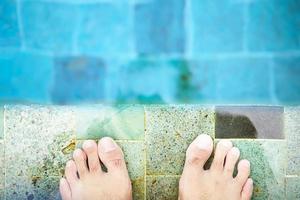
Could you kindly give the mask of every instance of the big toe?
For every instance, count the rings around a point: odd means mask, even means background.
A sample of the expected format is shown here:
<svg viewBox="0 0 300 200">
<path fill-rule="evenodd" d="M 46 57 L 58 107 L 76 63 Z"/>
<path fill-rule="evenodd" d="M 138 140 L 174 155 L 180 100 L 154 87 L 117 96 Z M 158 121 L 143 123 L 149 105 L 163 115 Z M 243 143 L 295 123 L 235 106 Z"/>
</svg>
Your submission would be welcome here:
<svg viewBox="0 0 300 200">
<path fill-rule="evenodd" d="M 127 174 L 128 174 L 125 162 L 123 153 L 121 149 L 113 139 L 109 137 L 104 137 L 99 140 L 98 147 L 98 152 L 101 160 L 107 169 L 108 173 L 123 172 Z"/>
<path fill-rule="evenodd" d="M 206 162 L 210 156 L 212 152 L 213 148 L 213 142 L 210 136 L 205 134 L 201 134 L 190 144 L 187 150 L 186 155 L 185 169 L 190 168 L 192 168 L 198 170 L 203 170 L 203 168 Z"/>
</svg>

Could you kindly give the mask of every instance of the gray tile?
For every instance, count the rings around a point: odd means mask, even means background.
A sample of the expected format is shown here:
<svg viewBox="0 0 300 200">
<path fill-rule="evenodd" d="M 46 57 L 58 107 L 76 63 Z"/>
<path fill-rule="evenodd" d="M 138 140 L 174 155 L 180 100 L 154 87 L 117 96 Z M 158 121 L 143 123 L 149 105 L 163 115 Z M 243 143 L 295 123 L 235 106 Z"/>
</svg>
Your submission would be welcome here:
<svg viewBox="0 0 300 200">
<path fill-rule="evenodd" d="M 0 103 L 0 139 L 3 139 L 4 135 L 4 108 Z"/>
<path fill-rule="evenodd" d="M 4 141 L 2 140 L 0 140 L 0 190 L 4 188 L 5 184 L 5 162 L 4 155 L 5 157 L 4 152 Z M 0 198 L 1 196 L 1 190 L 0 192 Z"/>
<path fill-rule="evenodd" d="M 63 170 L 65 163 L 71 156 L 72 150 L 75 146 L 75 140 L 74 121 L 71 107 L 47 107 L 35 106 L 31 107 L 27 106 L 14 106 L 6 108 L 6 124 L 5 128 L 6 132 L 5 139 L 6 144 L 5 149 L 6 154 L 5 161 L 7 166 L 12 166 L 6 169 L 6 175 L 9 179 L 16 175 L 25 177 L 38 176 L 58 176 L 63 174 Z"/>
<path fill-rule="evenodd" d="M 289 200 L 299 200 L 300 198 L 300 177 L 296 176 L 292 177 L 286 177 L 286 199 Z"/>
<path fill-rule="evenodd" d="M 31 200 L 33 199 L 38 200 L 54 200 L 59 199 L 60 195 L 59 194 L 59 183 L 60 177 L 37 177 L 39 176 L 30 177 L 16 176 L 11 179 L 7 180 L 6 185 L 7 186 L 5 191 L 6 199 L 26 199 Z"/>
<path fill-rule="evenodd" d="M 147 160 L 146 164 L 147 166 L 147 175 L 179 175 L 181 174 L 185 158 L 185 152 L 189 144 L 200 134 L 208 134 L 212 136 L 214 135 L 214 113 L 213 109 L 208 107 L 206 108 L 203 107 L 183 105 L 179 106 L 158 106 L 155 105 L 151 106 L 146 106 L 145 110 L 146 112 L 146 138 Z"/>
<path fill-rule="evenodd" d="M 232 140 L 235 146 L 239 148 L 241 152 L 241 159 L 246 159 L 250 161 L 251 165 L 251 172 L 250 176 L 254 182 L 254 188 L 253 199 L 284 199 L 285 178 L 286 166 L 286 142 L 279 140 Z"/>
<path fill-rule="evenodd" d="M 290 175 L 300 175 L 300 153 L 299 155 L 300 149 L 300 122 L 299 124 L 300 118 L 300 107 L 286 107 L 285 110 L 285 132 L 287 140 L 288 161 L 287 168 L 287 174 Z"/>
<path fill-rule="evenodd" d="M 179 177 L 159 176 L 147 176 L 146 181 L 147 188 L 146 195 L 146 199 L 153 200 L 173 200 L 178 199 L 178 191 Z"/>
<path fill-rule="evenodd" d="M 263 106 L 217 106 L 216 109 L 216 138 L 253 138 L 276 139 L 284 139 L 283 122 L 283 107 Z"/>
<path fill-rule="evenodd" d="M 128 105 L 110 106 L 96 105 L 98 106 L 82 107 L 76 109 L 76 117 L 77 139 L 99 139 L 104 136 L 109 136 L 115 139 L 143 140 L 144 136 L 144 110 L 143 106 L 137 105 Z"/>
</svg>

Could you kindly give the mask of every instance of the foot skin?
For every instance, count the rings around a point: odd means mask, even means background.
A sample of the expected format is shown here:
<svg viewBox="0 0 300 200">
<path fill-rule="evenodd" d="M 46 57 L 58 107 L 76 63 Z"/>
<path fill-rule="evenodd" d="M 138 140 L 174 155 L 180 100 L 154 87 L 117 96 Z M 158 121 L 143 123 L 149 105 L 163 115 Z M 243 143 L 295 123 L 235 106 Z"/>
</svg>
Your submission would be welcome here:
<svg viewBox="0 0 300 200">
<path fill-rule="evenodd" d="M 132 200 L 132 191 L 131 184 L 121 148 L 109 137 L 101 138 L 97 146 L 96 142 L 90 140 L 83 142 L 83 148 L 74 150 L 73 159 L 67 162 L 65 170 L 65 178 L 60 179 L 60 192 L 63 200 Z M 100 164 L 100 159 L 107 169 L 107 173 L 103 171 Z"/>
<path fill-rule="evenodd" d="M 179 185 L 179 200 L 218 200 L 222 199 L 239 200 L 250 200 L 252 195 L 253 187 L 253 182 L 251 178 L 249 178 L 250 172 L 250 163 L 246 160 L 241 160 L 238 164 L 238 173 L 235 178 L 233 176 L 234 168 L 239 158 L 240 153 L 238 148 L 234 147 L 230 141 L 226 140 L 221 140 L 217 145 L 214 158 L 211 166 L 209 170 L 204 170 L 204 165 L 212 153 L 213 147 L 213 142 L 209 135 L 199 135 L 189 146 L 186 153 L 186 159 L 184 168 Z"/>
</svg>

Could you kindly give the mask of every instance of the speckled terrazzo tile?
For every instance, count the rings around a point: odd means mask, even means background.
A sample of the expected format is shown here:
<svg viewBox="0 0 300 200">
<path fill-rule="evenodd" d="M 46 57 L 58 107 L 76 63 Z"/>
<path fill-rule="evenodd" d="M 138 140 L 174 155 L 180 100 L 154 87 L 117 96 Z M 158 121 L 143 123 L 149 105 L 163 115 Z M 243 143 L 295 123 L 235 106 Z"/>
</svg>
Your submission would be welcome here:
<svg viewBox="0 0 300 200">
<path fill-rule="evenodd" d="M 3 139 L 4 133 L 4 108 L 0 103 L 0 139 Z"/>
<path fill-rule="evenodd" d="M 59 190 L 58 191 L 60 177 L 33 177 L 31 178 L 19 176 L 16 176 L 6 181 L 6 188 L 5 193 L 6 199 L 18 199 L 39 200 L 56 200 L 60 199 Z"/>
<path fill-rule="evenodd" d="M 75 124 L 73 107 L 51 106 L 40 106 L 34 105 L 32 106 L 6 106 L 5 109 L 5 140 L 8 141 L 18 141 L 26 139 L 31 140 L 38 140 L 50 143 L 62 134 L 73 134 L 75 137 Z"/>
<path fill-rule="evenodd" d="M 266 199 L 284 199 L 285 178 L 286 154 L 286 142 L 279 140 L 232 140 L 235 146 L 239 148 L 241 152 L 241 159 L 248 159 L 251 164 L 251 176 L 254 181 L 254 190 L 253 199 L 265 200 Z"/>
<path fill-rule="evenodd" d="M 175 106 L 164 106 L 154 105 L 145 107 L 146 116 L 146 137 L 147 161 L 147 175 L 179 175 L 181 174 L 185 158 L 185 152 L 188 146 L 198 134 L 203 134 L 214 135 L 214 110 L 210 107 L 202 107 L 185 105 Z"/>
<path fill-rule="evenodd" d="M 296 175 L 300 176 L 300 126 L 300 122 L 299 124 L 300 118 L 300 107 L 288 107 L 286 108 L 285 109 L 285 132 L 287 139 L 288 160 L 287 170 L 287 174 L 290 175 Z"/>
<path fill-rule="evenodd" d="M 145 172 L 145 147 L 144 142 L 128 141 L 125 142 L 117 141 L 124 153 L 125 159 L 129 173 L 130 178 L 132 182 L 133 190 L 133 196 L 135 200 L 144 199 L 145 194 L 144 193 L 145 182 L 144 178 Z M 81 148 L 84 140 L 79 140 L 75 143 L 77 148 Z"/>
<path fill-rule="evenodd" d="M 111 106 L 98 105 L 92 106 L 80 107 L 76 109 L 76 113 L 77 135 L 78 139 L 98 139 L 104 136 L 109 136 L 115 139 L 143 140 L 144 136 L 144 107 L 140 105 L 125 105 Z"/>
<path fill-rule="evenodd" d="M 178 199 L 178 191 L 179 177 L 161 176 L 147 176 L 146 181 L 146 199 L 149 200 L 174 200 Z"/>
<path fill-rule="evenodd" d="M 283 124 L 283 107 L 275 106 L 216 106 L 216 138 L 252 138 L 275 139 L 284 139 Z"/>
<path fill-rule="evenodd" d="M 5 179 L 5 167 L 4 150 L 4 141 L 2 140 L 0 140 L 0 199 L 4 199 L 4 195 Z"/>
<path fill-rule="evenodd" d="M 70 158 L 70 154 L 75 146 L 75 137 L 73 113 L 71 107 L 53 107 L 31 106 L 14 106 L 6 108 L 6 124 L 5 128 L 6 132 L 5 139 L 6 143 L 5 148 L 6 155 L 5 160 L 7 166 L 12 166 L 6 169 L 6 176 L 9 177 L 17 175 L 22 176 L 58 176 L 62 174 L 62 169 L 66 161 Z"/>
<path fill-rule="evenodd" d="M 300 177 L 296 176 L 292 177 L 286 177 L 286 199 L 289 200 L 300 200 Z"/>
</svg>

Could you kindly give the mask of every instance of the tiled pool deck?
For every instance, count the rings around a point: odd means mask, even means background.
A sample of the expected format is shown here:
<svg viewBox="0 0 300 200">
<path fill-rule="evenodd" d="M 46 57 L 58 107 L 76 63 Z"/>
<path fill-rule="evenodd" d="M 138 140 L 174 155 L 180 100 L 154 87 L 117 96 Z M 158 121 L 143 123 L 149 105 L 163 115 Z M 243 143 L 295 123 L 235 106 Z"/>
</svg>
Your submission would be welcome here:
<svg viewBox="0 0 300 200">
<path fill-rule="evenodd" d="M 77 106 L 5 106 L 0 109 L 0 171 L 0 199 L 12 200 L 17 199 L 59 199 L 58 186 L 59 179 L 63 174 L 63 169 L 66 161 L 71 158 L 72 151 L 78 146 L 79 147 L 84 139 L 97 139 L 108 134 L 118 141 L 125 153 L 130 175 L 133 183 L 134 199 L 153 199 L 158 200 L 177 199 L 178 181 L 183 167 L 185 151 L 189 143 L 199 134 L 205 133 L 210 135 L 217 141 L 222 138 L 230 138 L 241 151 L 241 158 L 249 159 L 252 167 L 251 174 L 255 184 L 253 199 L 300 199 L 300 107 L 279 107 L 257 106 L 240 107 L 226 106 L 176 105 L 126 105 L 110 106 L 98 105 L 75 107 Z"/>
</svg>

